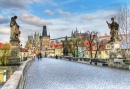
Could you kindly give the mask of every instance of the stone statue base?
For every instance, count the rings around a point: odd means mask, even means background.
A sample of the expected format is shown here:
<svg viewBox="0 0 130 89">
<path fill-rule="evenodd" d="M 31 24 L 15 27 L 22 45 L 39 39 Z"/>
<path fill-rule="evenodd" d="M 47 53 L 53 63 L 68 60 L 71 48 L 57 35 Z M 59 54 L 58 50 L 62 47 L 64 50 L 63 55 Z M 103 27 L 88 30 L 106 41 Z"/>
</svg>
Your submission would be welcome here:
<svg viewBox="0 0 130 89">
<path fill-rule="evenodd" d="M 11 38 L 10 42 L 11 46 L 11 55 L 9 60 L 7 64 L 8 65 L 20 65 L 20 59 L 19 54 L 20 56 L 19 52 L 20 54 L 20 47 L 19 43 L 20 43 L 19 39 L 14 39 L 12 40 Z"/>
<path fill-rule="evenodd" d="M 119 52 L 121 52 L 120 43 L 119 41 L 115 42 L 111 42 L 111 47 L 110 54 L 110 58 L 117 58 L 122 57 L 121 53 Z"/>
<path fill-rule="evenodd" d="M 13 66 L 20 65 L 20 58 L 10 58 L 7 64 L 7 66 Z"/>
</svg>

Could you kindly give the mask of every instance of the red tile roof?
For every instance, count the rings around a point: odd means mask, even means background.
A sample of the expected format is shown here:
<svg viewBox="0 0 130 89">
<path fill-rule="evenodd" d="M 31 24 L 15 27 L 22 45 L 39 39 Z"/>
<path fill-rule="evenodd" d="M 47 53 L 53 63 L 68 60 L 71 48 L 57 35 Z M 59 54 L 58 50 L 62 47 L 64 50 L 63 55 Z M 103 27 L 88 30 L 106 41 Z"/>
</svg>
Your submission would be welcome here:
<svg viewBox="0 0 130 89">
<path fill-rule="evenodd" d="M 0 42 L 0 49 L 3 45 L 2 42 L 1 44 Z"/>
<path fill-rule="evenodd" d="M 55 43 L 50 43 L 50 47 L 53 48 L 51 47 L 55 47 Z"/>
<path fill-rule="evenodd" d="M 56 49 L 61 48 L 62 48 L 62 44 L 56 44 L 55 47 Z"/>
<path fill-rule="evenodd" d="M 83 38 L 85 36 L 79 36 L 76 38 Z"/>
</svg>

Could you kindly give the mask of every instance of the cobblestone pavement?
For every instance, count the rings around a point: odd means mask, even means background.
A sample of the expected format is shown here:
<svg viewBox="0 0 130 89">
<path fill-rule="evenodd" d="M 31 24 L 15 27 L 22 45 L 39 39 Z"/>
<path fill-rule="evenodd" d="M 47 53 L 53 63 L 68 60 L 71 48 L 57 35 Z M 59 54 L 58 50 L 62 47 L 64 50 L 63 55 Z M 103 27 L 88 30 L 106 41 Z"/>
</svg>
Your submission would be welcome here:
<svg viewBox="0 0 130 89">
<path fill-rule="evenodd" d="M 39 61 L 37 60 L 33 62 L 28 71 L 25 85 L 25 89 L 130 89 L 130 72 L 129 70 L 113 69 L 115 68 L 102 67 L 91 65 L 84 64 L 73 62 L 62 60 L 46 58 L 43 59 Z"/>
<path fill-rule="evenodd" d="M 1 89 L 4 84 L 0 84 L 0 89 Z"/>
</svg>

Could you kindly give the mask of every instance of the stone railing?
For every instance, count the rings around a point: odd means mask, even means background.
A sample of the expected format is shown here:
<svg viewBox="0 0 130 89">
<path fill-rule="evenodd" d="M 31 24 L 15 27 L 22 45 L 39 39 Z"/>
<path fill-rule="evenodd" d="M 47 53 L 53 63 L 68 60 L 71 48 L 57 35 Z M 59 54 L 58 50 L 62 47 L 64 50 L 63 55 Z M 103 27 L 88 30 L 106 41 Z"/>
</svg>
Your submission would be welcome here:
<svg viewBox="0 0 130 89">
<path fill-rule="evenodd" d="M 1 89 L 24 89 L 23 86 L 24 88 L 25 77 L 28 69 L 31 64 L 32 64 L 33 60 L 31 59 L 26 60 L 28 61 L 23 62 L 20 66 L 13 74 L 3 86 Z"/>
<path fill-rule="evenodd" d="M 110 65 L 111 61 L 110 60 L 112 59 L 104 59 L 92 58 L 88 58 L 76 57 L 62 56 L 60 56 L 59 59 L 72 61 L 76 62 L 89 64 L 93 65 L 102 66 L 107 66 L 115 68 L 125 69 L 130 70 L 130 60 L 125 60 L 124 59 L 123 64 L 117 64 L 113 61 L 112 65 Z"/>
<path fill-rule="evenodd" d="M 72 57 L 66 56 L 62 56 L 58 58 L 62 59 L 72 61 L 84 63 L 95 65 L 102 66 L 108 66 L 107 60 L 103 59 L 98 59 L 92 58 L 78 57 Z"/>
</svg>

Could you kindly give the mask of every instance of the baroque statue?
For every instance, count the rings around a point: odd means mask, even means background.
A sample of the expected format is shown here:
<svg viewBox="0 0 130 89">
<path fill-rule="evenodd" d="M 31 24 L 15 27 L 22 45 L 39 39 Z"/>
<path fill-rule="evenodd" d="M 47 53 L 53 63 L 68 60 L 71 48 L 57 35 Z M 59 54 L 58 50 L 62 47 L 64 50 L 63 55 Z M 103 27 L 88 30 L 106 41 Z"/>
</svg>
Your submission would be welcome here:
<svg viewBox="0 0 130 89">
<path fill-rule="evenodd" d="M 119 24 L 117 24 L 114 20 L 114 18 L 111 18 L 112 23 L 108 23 L 108 21 L 105 22 L 108 24 L 108 28 L 110 29 L 110 36 L 111 34 L 110 42 L 114 42 L 118 40 L 119 40 L 118 35 Z"/>
<path fill-rule="evenodd" d="M 19 27 L 20 27 L 16 22 L 17 16 L 13 16 L 15 17 L 11 17 L 10 27 L 11 27 L 10 39 L 12 39 L 10 40 L 19 39 L 20 33 L 22 32 L 19 31 Z"/>
<path fill-rule="evenodd" d="M 68 40 L 66 35 L 65 42 L 63 45 L 63 54 L 67 56 L 68 54 Z"/>
</svg>

